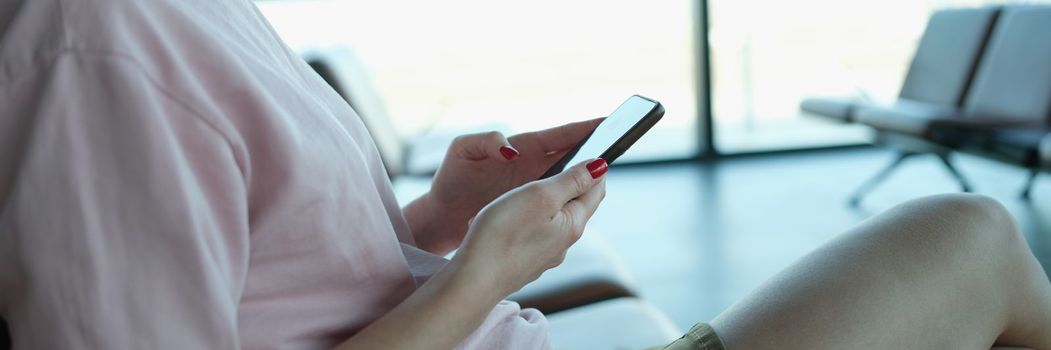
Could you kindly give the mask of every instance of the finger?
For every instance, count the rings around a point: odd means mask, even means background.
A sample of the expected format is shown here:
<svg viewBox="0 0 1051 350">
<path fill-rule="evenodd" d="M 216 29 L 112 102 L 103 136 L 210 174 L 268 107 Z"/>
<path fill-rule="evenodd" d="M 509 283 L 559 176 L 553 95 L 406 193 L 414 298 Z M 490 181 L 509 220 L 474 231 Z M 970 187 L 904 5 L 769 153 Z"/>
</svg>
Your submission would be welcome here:
<svg viewBox="0 0 1051 350">
<path fill-rule="evenodd" d="M 511 161 L 518 157 L 519 153 L 500 132 L 493 131 L 482 133 L 465 135 L 457 138 L 452 145 L 452 151 L 460 157 L 470 160 L 481 160 L 489 158 L 505 161 Z"/>
<path fill-rule="evenodd" d="M 571 238 L 571 242 L 576 242 L 580 237 L 586 224 L 594 214 L 605 196 L 605 182 L 604 177 L 600 177 L 595 185 L 590 190 L 579 197 L 568 202 L 562 209 L 566 219 L 574 229 L 574 234 Z"/>
<path fill-rule="evenodd" d="M 561 207 L 566 203 L 583 195 L 591 189 L 607 171 L 608 167 L 604 159 L 599 158 L 594 159 L 582 162 L 556 175 L 541 181 L 540 185 L 545 187 L 549 196 Z"/>
<path fill-rule="evenodd" d="M 567 124 L 553 128 L 527 133 L 516 135 L 512 137 L 512 141 L 517 144 L 520 142 L 539 145 L 541 149 L 544 153 L 549 153 L 561 151 L 571 148 L 577 144 L 601 123 L 605 117 Z"/>
</svg>

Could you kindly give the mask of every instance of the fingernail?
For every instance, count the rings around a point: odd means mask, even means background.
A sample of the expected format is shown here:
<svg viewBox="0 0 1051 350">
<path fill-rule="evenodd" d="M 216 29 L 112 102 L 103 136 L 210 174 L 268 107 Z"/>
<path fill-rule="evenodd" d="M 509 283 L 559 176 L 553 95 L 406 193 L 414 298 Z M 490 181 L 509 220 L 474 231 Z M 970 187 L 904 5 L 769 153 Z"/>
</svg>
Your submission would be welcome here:
<svg viewBox="0 0 1051 350">
<path fill-rule="evenodd" d="M 586 167 L 593 179 L 597 179 L 606 173 L 608 169 L 608 166 L 605 160 L 599 158 L 587 164 Z"/>
<path fill-rule="evenodd" d="M 520 153 L 516 150 L 508 146 L 501 146 L 499 150 L 503 157 L 507 160 L 512 160 L 518 157 Z"/>
</svg>

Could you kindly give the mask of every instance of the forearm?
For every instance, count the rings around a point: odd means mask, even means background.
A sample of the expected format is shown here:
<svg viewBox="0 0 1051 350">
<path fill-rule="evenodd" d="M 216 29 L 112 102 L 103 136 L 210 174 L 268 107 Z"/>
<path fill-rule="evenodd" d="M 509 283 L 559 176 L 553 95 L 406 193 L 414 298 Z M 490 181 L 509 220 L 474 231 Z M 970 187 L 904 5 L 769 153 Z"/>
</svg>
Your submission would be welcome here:
<svg viewBox="0 0 1051 350">
<path fill-rule="evenodd" d="M 461 242 L 468 227 L 467 220 L 463 214 L 453 213 L 432 200 L 428 193 L 409 203 L 403 209 L 403 214 L 409 225 L 416 243 L 419 248 L 437 255 L 444 255 L 458 247 Z"/>
<path fill-rule="evenodd" d="M 395 308 L 343 343 L 336 349 L 450 349 L 460 342 L 480 325 L 493 307 L 504 297 L 503 292 L 496 288 L 487 287 L 494 284 L 487 280 L 487 273 L 471 271 L 458 260 L 454 260 Z"/>
</svg>

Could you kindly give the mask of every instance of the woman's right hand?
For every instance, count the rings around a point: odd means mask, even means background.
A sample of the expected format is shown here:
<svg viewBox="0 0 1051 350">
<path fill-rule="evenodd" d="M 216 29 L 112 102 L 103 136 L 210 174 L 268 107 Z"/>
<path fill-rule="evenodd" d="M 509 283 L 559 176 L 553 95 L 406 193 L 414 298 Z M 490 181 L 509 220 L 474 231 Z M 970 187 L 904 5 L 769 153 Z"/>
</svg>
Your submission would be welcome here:
<svg viewBox="0 0 1051 350">
<path fill-rule="evenodd" d="M 588 221 L 605 195 L 604 175 L 607 169 L 607 163 L 601 159 L 593 159 L 576 165 L 555 176 L 527 184 L 506 193 L 482 209 L 471 224 L 462 246 L 453 262 L 466 270 L 462 271 L 474 275 L 475 279 L 498 292 L 501 299 L 537 278 L 546 270 L 559 265 L 564 260 L 567 249 L 579 239 Z"/>
<path fill-rule="evenodd" d="M 603 175 L 608 168 L 604 160 L 596 159 L 572 167 L 558 175 L 524 185 L 501 196 L 482 209 L 472 222 L 461 248 L 453 260 L 397 306 L 340 345 L 339 349 L 451 349 L 480 326 L 498 302 L 538 277 L 546 270 L 561 263 L 567 250 L 581 235 L 585 225 L 605 195 Z"/>
</svg>

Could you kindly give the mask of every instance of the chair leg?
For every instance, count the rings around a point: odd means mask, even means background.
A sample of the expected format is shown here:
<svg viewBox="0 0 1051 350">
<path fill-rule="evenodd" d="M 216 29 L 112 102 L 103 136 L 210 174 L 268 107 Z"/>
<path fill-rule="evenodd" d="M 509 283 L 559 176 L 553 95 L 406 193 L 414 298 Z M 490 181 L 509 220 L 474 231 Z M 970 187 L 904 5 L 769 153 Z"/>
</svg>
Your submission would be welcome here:
<svg viewBox="0 0 1051 350">
<path fill-rule="evenodd" d="M 950 173 L 960 184 L 962 192 L 972 192 L 972 187 L 967 180 L 962 174 L 952 163 L 949 158 L 948 154 L 939 153 L 937 156 L 942 162 Z"/>
<path fill-rule="evenodd" d="M 1040 173 L 1039 169 L 1033 168 L 1035 169 L 1030 169 L 1030 173 L 1026 181 L 1022 191 L 1019 197 L 1024 200 L 1029 200 L 1031 197 L 1031 190 L 1034 184 L 1036 179 Z"/>
<path fill-rule="evenodd" d="M 855 206 L 859 205 L 864 196 L 878 185 L 891 173 L 898 167 L 908 158 L 918 153 L 911 152 L 900 152 L 891 162 L 871 178 L 865 182 L 849 197 L 849 206 Z"/>
</svg>

